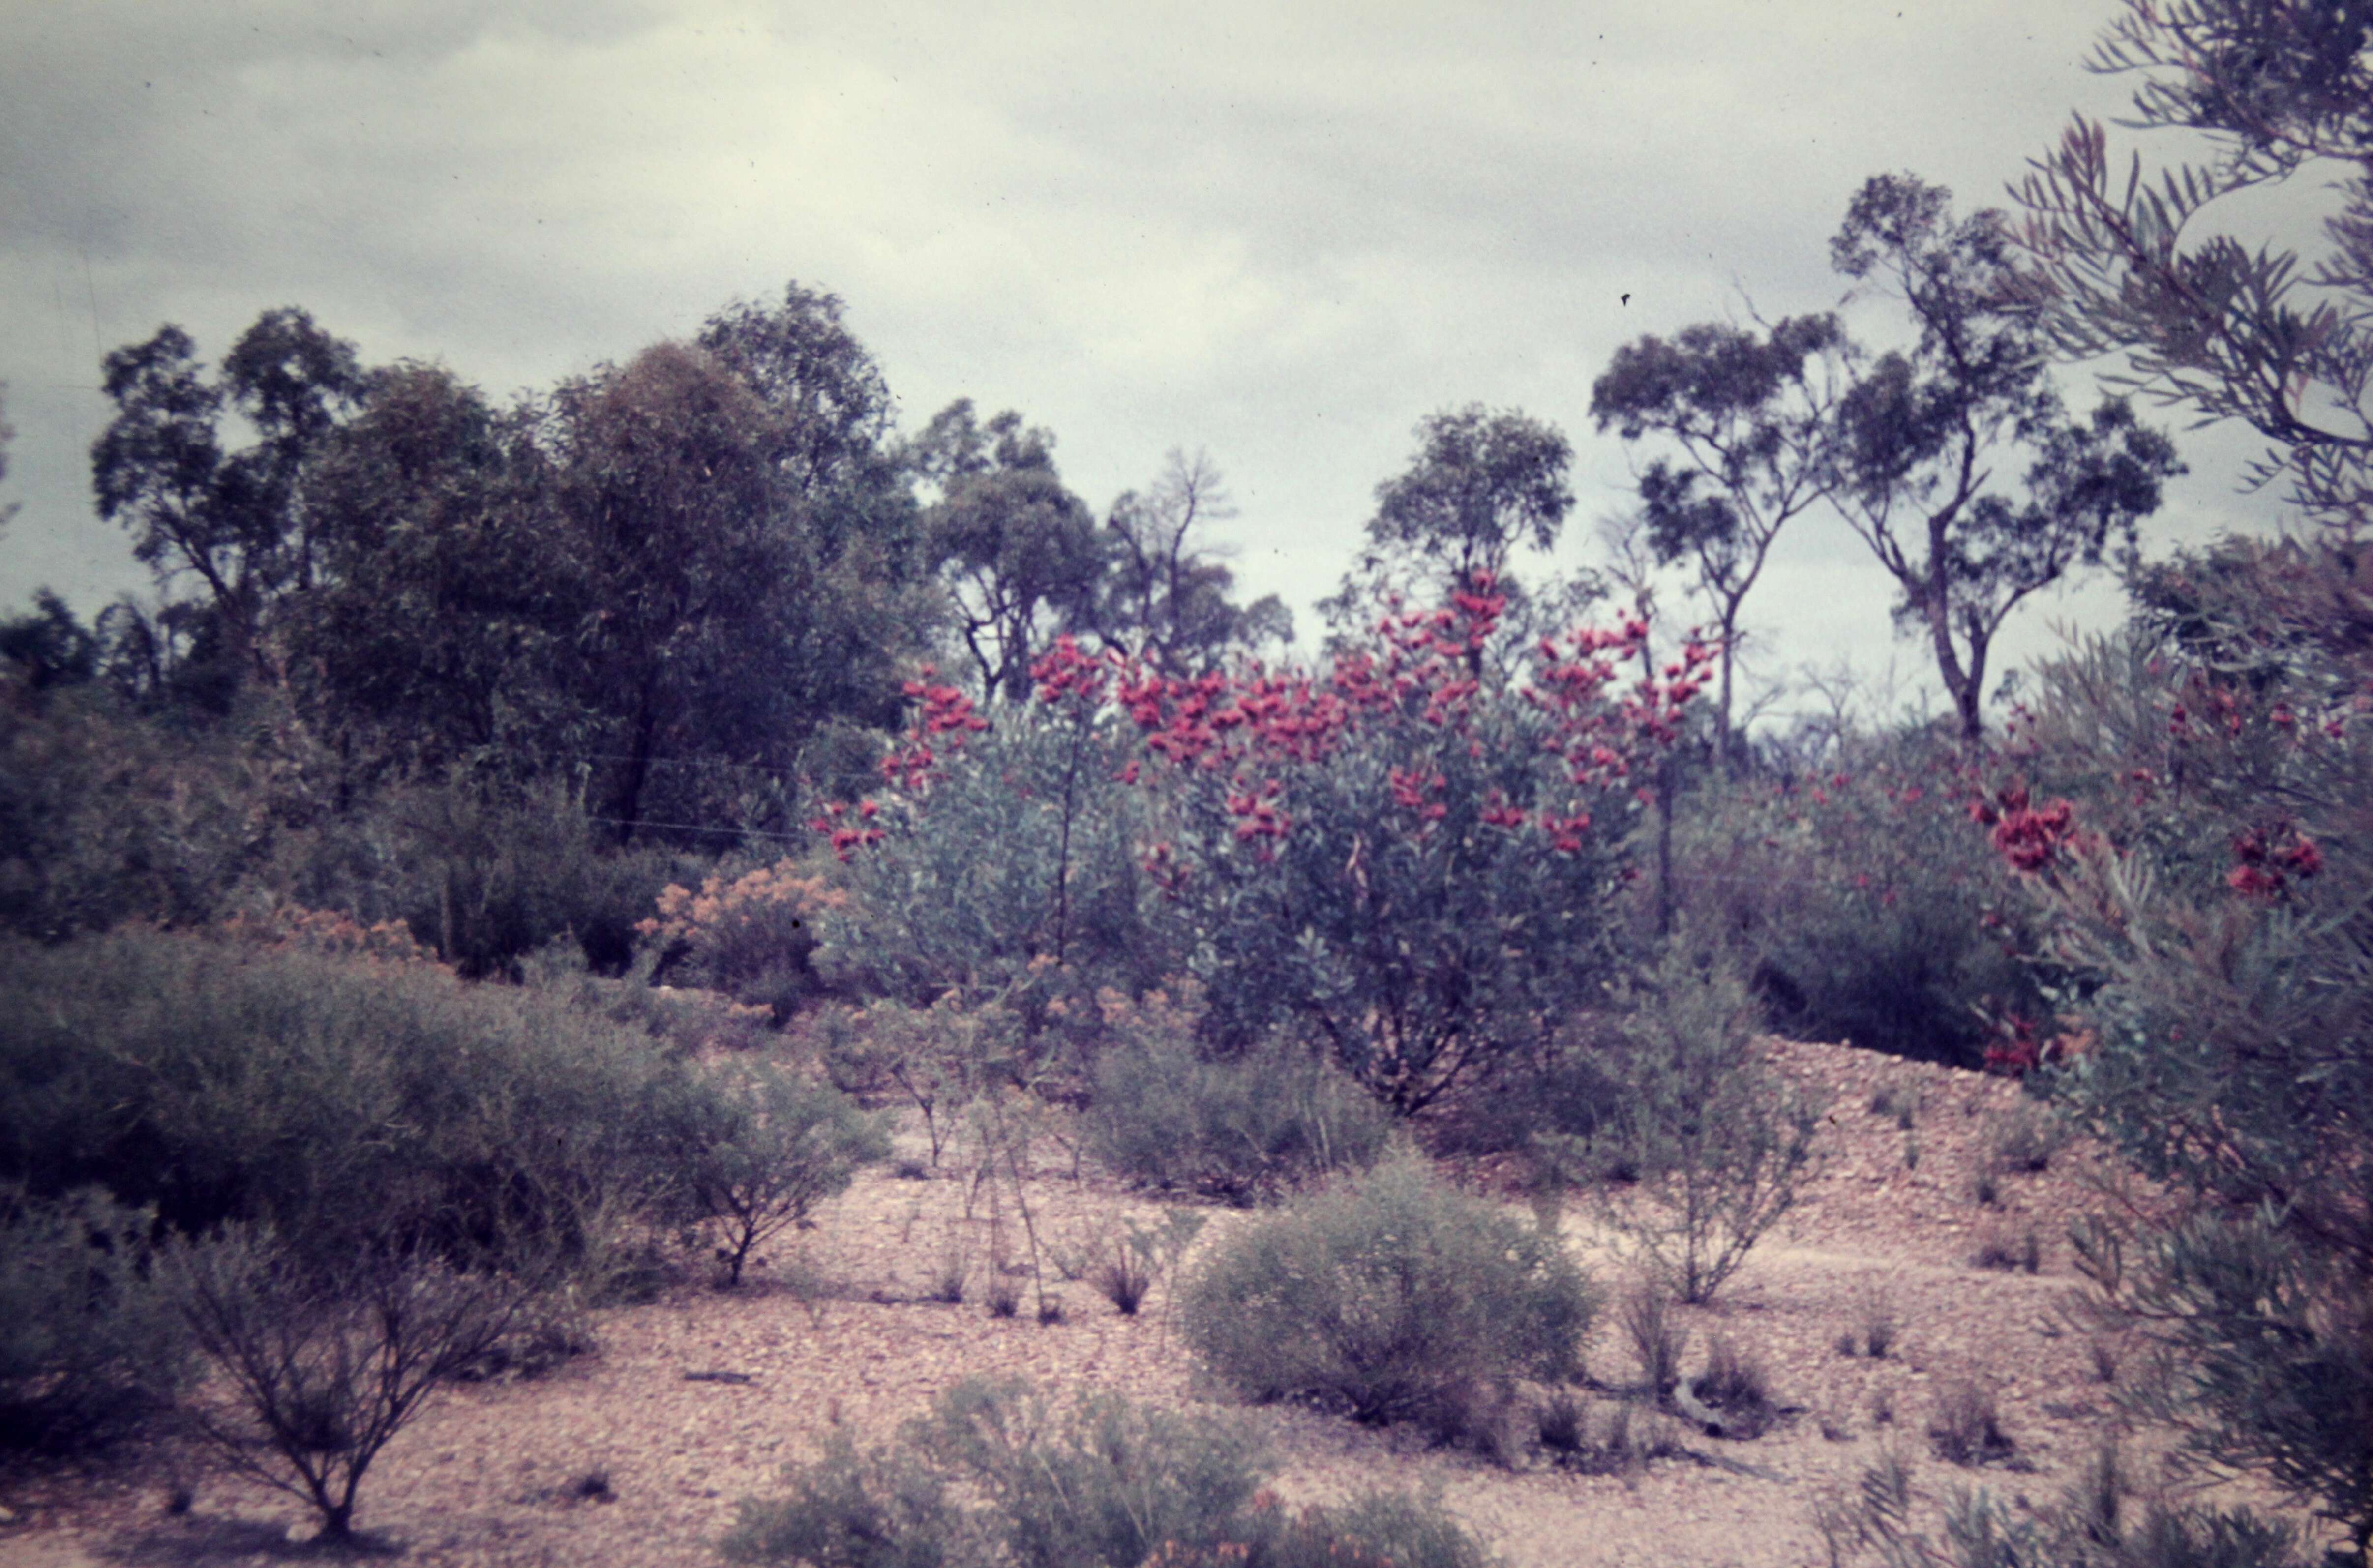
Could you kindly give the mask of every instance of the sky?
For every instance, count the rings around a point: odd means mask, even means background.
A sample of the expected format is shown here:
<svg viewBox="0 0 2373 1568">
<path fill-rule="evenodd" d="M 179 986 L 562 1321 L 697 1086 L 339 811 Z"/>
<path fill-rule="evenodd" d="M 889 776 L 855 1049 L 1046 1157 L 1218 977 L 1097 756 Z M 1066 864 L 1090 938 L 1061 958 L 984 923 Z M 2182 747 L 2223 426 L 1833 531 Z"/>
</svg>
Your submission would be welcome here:
<svg viewBox="0 0 2373 1568">
<path fill-rule="evenodd" d="M 1830 308 L 1844 293 L 1826 245 L 1864 179 L 1899 169 L 1952 187 L 1962 209 L 1992 204 L 2077 111 L 2117 114 L 2131 85 L 2081 69 L 2110 0 L 1572 0 L 1530 3 L 868 4 L 251 0 L 0 0 L 0 378 L 15 436 L 0 500 L 20 507 L 0 543 L 0 612 L 50 583 L 87 610 L 148 579 L 89 501 L 88 447 L 106 422 L 99 354 L 179 322 L 211 361 L 263 309 L 298 305 L 374 362 L 437 360 L 500 397 L 680 338 L 731 300 L 779 298 L 787 281 L 833 291 L 884 371 L 910 431 L 957 396 L 1052 429 L 1064 478 L 1096 510 L 1157 477 L 1171 448 L 1209 452 L 1237 508 L 1218 529 L 1247 595 L 1280 593 L 1305 628 L 1359 546 L 1377 483 L 1408 466 L 1422 416 L 1477 401 L 1552 421 L 1573 440 L 1575 509 L 1549 568 L 1598 560 L 1597 524 L 1628 504 L 1627 453 L 1588 421 L 1590 386 L 1621 343 L 1700 320 Z M 1924 650 L 1890 635 L 1888 579 L 1832 516 L 1795 522 L 1746 614 L 1766 676 L 1847 660 L 1873 684 L 1917 699 Z M 2238 493 L 2247 433 L 2218 429 L 2179 436 L 2192 470 L 2146 532 L 2154 547 L 2270 524 L 2272 499 Z M 2098 581 L 2024 610 L 2005 646 L 2013 660 L 2115 617 L 2115 587 Z M 1870 340 L 1897 331 L 1884 300 L 1857 301 L 1852 319 Z"/>
</svg>

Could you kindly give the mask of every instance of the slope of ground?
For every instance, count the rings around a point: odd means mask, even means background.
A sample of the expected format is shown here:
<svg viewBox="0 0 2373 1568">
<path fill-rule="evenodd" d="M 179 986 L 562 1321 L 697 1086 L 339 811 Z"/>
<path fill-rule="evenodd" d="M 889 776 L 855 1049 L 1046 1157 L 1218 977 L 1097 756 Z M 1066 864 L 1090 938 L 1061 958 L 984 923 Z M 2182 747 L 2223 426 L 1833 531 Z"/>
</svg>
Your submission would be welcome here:
<svg viewBox="0 0 2373 1568">
<path fill-rule="evenodd" d="M 1628 1475 L 1587 1476 L 1541 1464 L 1519 1469 L 1294 1408 L 1246 1411 L 1242 1417 L 1285 1462 L 1280 1489 L 1314 1500 L 1381 1486 L 1433 1488 L 1517 1568 L 1794 1568 L 1828 1562 L 1813 1507 L 1888 1449 L 1904 1456 L 1924 1497 L 1973 1484 L 2020 1503 L 2054 1498 L 2102 1441 L 2123 1432 L 2102 1376 L 2123 1353 L 2071 1321 L 2066 1221 L 2102 1202 L 2109 1163 L 2081 1144 L 2051 1150 L 2046 1169 L 1997 1171 L 2000 1146 L 2028 1109 L 2013 1083 L 1841 1047 L 1772 1041 L 1776 1068 L 1825 1102 L 1817 1172 L 1796 1209 L 1709 1307 L 1678 1309 L 1694 1369 L 1715 1333 L 1759 1359 L 1786 1417 L 1764 1437 L 1736 1444 L 1677 1431 L 1695 1452 L 1731 1465 L 1666 1458 Z M 458 1388 L 392 1444 L 364 1485 L 361 1525 L 416 1562 L 491 1567 L 711 1564 L 738 1498 L 767 1492 L 784 1463 L 811 1458 L 835 1424 L 883 1439 L 958 1377 L 1006 1374 L 1175 1403 L 1208 1399 L 1156 1294 L 1140 1317 L 1122 1318 L 1083 1283 L 1058 1283 L 1063 1320 L 990 1317 L 983 1304 L 990 1243 L 985 1209 L 952 1174 L 915 1179 L 871 1172 L 738 1294 L 686 1287 L 659 1303 L 599 1315 L 600 1351 L 540 1378 Z M 260 1487 L 202 1476 L 188 1513 L 167 1513 L 176 1467 L 161 1453 L 75 1474 L 0 1474 L 0 1562 L 48 1567 L 267 1562 L 300 1554 L 301 1510 Z M 1040 1236 L 1070 1251 L 1158 1207 L 1050 1156 L 1031 1185 Z M 1961 1469 L 1934 1457 L 1925 1432 L 1939 1401 L 1963 1384 L 1990 1393 L 2017 1449 L 2009 1463 Z M 1567 1231 L 1611 1296 L 1626 1279 L 1622 1257 L 1577 1215 Z M 1609 1312 L 1593 1338 L 1591 1370 L 1610 1385 L 1636 1376 Z M 1882 1310 L 1900 1326 L 1885 1358 L 1841 1354 L 1836 1342 Z M 962 1305 L 934 1299 L 950 1256 L 965 1258 L 971 1287 Z M 1242 1219 L 1213 1210 L 1207 1237 Z M 1023 1249 L 1008 1218 L 1008 1268 Z M 2148 1434 L 2126 1434 L 2131 1454 L 2147 1455 Z M 2014 1267 L 1979 1267 L 1987 1251 Z"/>
</svg>

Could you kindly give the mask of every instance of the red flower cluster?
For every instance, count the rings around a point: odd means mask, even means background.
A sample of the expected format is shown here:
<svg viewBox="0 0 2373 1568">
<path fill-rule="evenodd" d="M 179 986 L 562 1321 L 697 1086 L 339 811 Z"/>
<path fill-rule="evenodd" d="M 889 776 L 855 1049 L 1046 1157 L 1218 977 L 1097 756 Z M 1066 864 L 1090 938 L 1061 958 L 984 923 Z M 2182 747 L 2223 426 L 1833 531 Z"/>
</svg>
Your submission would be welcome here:
<svg viewBox="0 0 2373 1568">
<path fill-rule="evenodd" d="M 2295 825 L 2285 822 L 2247 830 L 2235 838 L 2233 846 L 2237 864 L 2227 878 L 2227 885 L 2245 897 L 2272 899 L 2284 891 L 2289 878 L 2309 879 L 2322 869 L 2323 855 L 2313 841 L 2297 832 Z"/>
<path fill-rule="evenodd" d="M 1051 706 L 1070 698 L 1091 712 L 1104 702 L 1113 671 L 1123 663 L 1117 652 L 1094 656 L 1081 649 L 1075 637 L 1067 633 L 1059 636 L 1047 653 L 1031 664 L 1029 671 L 1041 702 Z"/>
<path fill-rule="evenodd" d="M 929 776 L 940 759 L 933 741 L 943 736 L 950 749 L 960 748 L 967 735 L 988 729 L 988 721 L 977 714 L 971 698 L 953 686 L 933 681 L 937 668 L 926 663 L 919 671 L 920 679 L 903 683 L 905 696 L 921 704 L 914 725 L 905 733 L 901 745 L 885 757 L 881 766 L 886 779 L 909 794 L 920 794 L 928 787 Z"/>
<path fill-rule="evenodd" d="M 1448 781 L 1443 773 L 1419 769 L 1396 768 L 1389 769 L 1389 784 L 1397 804 L 1405 809 L 1417 813 L 1420 820 L 1430 826 L 1446 814 L 1447 807 L 1440 798 L 1432 798 L 1445 788 Z"/>
<path fill-rule="evenodd" d="M 859 804 L 856 819 L 850 820 L 847 805 L 836 802 L 825 804 L 824 816 L 810 820 L 808 826 L 812 830 L 827 835 L 837 859 L 845 864 L 850 860 L 853 850 L 880 842 L 885 836 L 884 830 L 874 822 L 879 811 L 878 804 L 869 798 Z"/>
<path fill-rule="evenodd" d="M 2083 836 L 2074 824 L 2074 806 L 2061 798 L 2043 807 L 2033 807 L 2025 786 L 2014 785 L 1997 791 L 1992 803 L 1981 796 L 1972 799 L 1967 807 L 1973 821 L 1993 825 L 1993 845 L 2016 870 L 2030 874 L 2041 872 L 2053 864 L 2063 848 L 2074 848 Z"/>
<path fill-rule="evenodd" d="M 1247 790 L 1230 791 L 1226 796 L 1227 810 L 1238 819 L 1233 832 L 1238 841 L 1261 843 L 1266 854 L 1268 844 L 1283 841 L 1292 820 L 1272 803 L 1281 791 L 1281 782 L 1271 778 L 1257 792 Z"/>
</svg>

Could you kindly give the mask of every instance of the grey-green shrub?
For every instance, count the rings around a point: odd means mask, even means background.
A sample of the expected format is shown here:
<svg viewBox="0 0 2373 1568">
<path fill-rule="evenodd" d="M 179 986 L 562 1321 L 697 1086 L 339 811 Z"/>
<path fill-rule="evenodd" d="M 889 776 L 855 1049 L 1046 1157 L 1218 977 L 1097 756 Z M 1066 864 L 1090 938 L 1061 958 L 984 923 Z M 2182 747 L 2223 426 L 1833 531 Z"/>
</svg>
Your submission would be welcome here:
<svg viewBox="0 0 2373 1568">
<path fill-rule="evenodd" d="M 1335 1405 L 1365 1423 L 1418 1420 L 1447 1434 L 1483 1435 L 1519 1380 L 1562 1382 L 1580 1371 L 1582 1341 L 1596 1298 L 1583 1273 L 1556 1239 L 1497 1206 L 1450 1189 L 1410 1156 L 1250 1222 L 1216 1243 L 1185 1283 L 1181 1298 L 1186 1340 L 1223 1383 L 1256 1402 L 1306 1395 Z"/>
<path fill-rule="evenodd" d="M 1721 1287 L 1764 1233 L 1788 1211 L 1809 1167 L 1816 1109 L 1749 1058 L 1755 1014 L 1748 990 L 1736 970 L 1676 937 L 1656 970 L 1637 991 L 1611 1072 L 1623 1091 L 1622 1108 L 1607 1127 L 1592 1139 L 1540 1140 L 1545 1154 L 1577 1166 L 1579 1179 L 1593 1181 L 1605 1214 L 1685 1302 L 1704 1303 Z M 1606 1179 L 1618 1167 L 1637 1175 L 1636 1182 Z"/>
<path fill-rule="evenodd" d="M 858 1167 L 888 1158 L 890 1144 L 882 1119 L 869 1114 L 832 1086 L 763 1062 L 719 1066 L 682 1100 L 683 1118 L 677 1127 L 682 1188 L 692 1219 L 715 1228 L 729 1285 L 740 1284 L 745 1263 L 758 1245 L 804 1220 L 814 1204 L 847 1189 Z"/>
<path fill-rule="evenodd" d="M 1335 1507 L 1284 1508 L 1263 1486 L 1275 1467 L 1263 1447 L 1223 1418 L 1138 1406 L 1114 1396 L 1087 1394 L 1059 1404 L 1021 1381 L 968 1380 L 943 1393 L 929 1413 L 906 1424 L 897 1443 L 863 1451 L 836 1433 L 817 1463 L 789 1469 L 783 1496 L 745 1500 L 722 1551 L 735 1562 L 799 1562 L 817 1568 L 961 1568 L 992 1562 L 1011 1568 L 1488 1568 L 1490 1559 L 1479 1541 L 1430 1500 L 1379 1493 Z"/>
<path fill-rule="evenodd" d="M 54 1199 L 40 1199 L 15 1188 L 0 1191 L 0 1446 L 56 1450 L 94 1445 L 123 1432 L 172 1399 L 191 1369 L 190 1349 L 178 1315 L 151 1275 L 153 1214 L 119 1204 L 96 1189 L 80 1188 Z"/>
<path fill-rule="evenodd" d="M 544 994 L 465 984 L 434 965 L 380 963 L 155 932 L 127 931 L 45 948 L 21 944 L 0 954 L 13 982 L 0 993 L 0 1175 L 51 1191 L 95 1182 L 127 1202 L 156 1206 L 167 1226 L 193 1235 L 229 1219 L 271 1224 L 289 1245 L 343 1256 L 368 1239 L 419 1241 L 457 1255 L 489 1251 L 581 1259 L 609 1216 L 655 1199 L 672 1178 L 657 1110 L 698 1091 L 683 1063 L 642 1034 Z"/>
<path fill-rule="evenodd" d="M 1090 1147 L 1099 1159 L 1127 1179 L 1159 1188 L 1197 1191 L 1242 1202 L 1279 1193 L 1314 1177 L 1366 1167 L 1379 1155 L 1391 1132 L 1391 1118 L 1372 1096 L 1314 1055 L 1275 1042 L 1233 1059 L 1207 1059 L 1186 1039 L 1136 1041 L 1105 1053 L 1098 1063 L 1085 1129 Z"/>
</svg>

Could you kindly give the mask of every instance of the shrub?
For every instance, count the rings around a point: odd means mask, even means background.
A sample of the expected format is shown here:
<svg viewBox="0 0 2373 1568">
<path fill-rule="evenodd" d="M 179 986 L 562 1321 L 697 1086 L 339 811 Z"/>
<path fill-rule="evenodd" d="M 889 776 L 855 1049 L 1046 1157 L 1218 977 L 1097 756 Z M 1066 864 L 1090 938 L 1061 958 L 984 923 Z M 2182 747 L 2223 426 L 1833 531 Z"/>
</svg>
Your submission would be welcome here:
<svg viewBox="0 0 2373 1568">
<path fill-rule="evenodd" d="M 2032 1174 L 2046 1171 L 2052 1157 L 2066 1142 L 2065 1130 L 2047 1112 L 2032 1107 L 2020 1107 L 1995 1119 L 1987 1139 L 1986 1164 L 1994 1172 Z"/>
<path fill-rule="evenodd" d="M 1116 726 L 1067 703 L 1001 703 L 992 728 L 960 691 L 938 680 L 928 668 L 906 690 L 915 705 L 915 723 L 884 763 L 886 789 L 876 798 L 828 805 L 814 823 L 845 862 L 837 876 L 850 897 L 823 912 L 816 970 L 839 992 L 924 1006 L 954 990 L 966 998 L 1015 990 L 1041 959 L 1064 967 L 1090 992 L 1106 984 L 1134 995 L 1174 970 L 1172 934 L 1151 914 L 1134 844 L 1141 835 L 1141 798 L 1116 782 L 1125 760 Z M 1044 1020 L 1033 1014 L 1026 1020 L 1034 1037 Z"/>
<path fill-rule="evenodd" d="M 193 1234 L 230 1219 L 271 1224 L 287 1245 L 338 1258 L 368 1242 L 427 1245 L 464 1258 L 493 1251 L 590 1265 L 624 1211 L 647 1205 L 671 1178 L 658 1112 L 687 1093 L 682 1067 L 644 1036 L 546 995 L 466 985 L 437 967 L 343 959 L 286 948 L 137 931 L 6 954 L 13 983 L 0 992 L 0 1175 L 51 1191 L 96 1182 L 125 1202 L 155 1206 L 167 1226 Z"/>
<path fill-rule="evenodd" d="M 671 883 L 658 895 L 656 914 L 638 922 L 635 931 L 660 952 L 654 979 L 720 991 L 742 1003 L 768 1006 L 777 1026 L 817 993 L 821 984 L 811 959 L 818 945 L 818 918 L 826 911 L 846 907 L 847 893 L 831 886 L 822 872 L 802 873 L 800 861 L 789 856 L 733 877 L 719 873 L 704 878 L 697 891 Z"/>
<path fill-rule="evenodd" d="M 54 1200 L 34 1199 L 20 1188 L 0 1192 L 0 1446 L 59 1450 L 101 1444 L 166 1404 L 185 1382 L 192 1357 L 181 1320 L 151 1276 L 153 1213 L 125 1208 L 95 1189 L 78 1189 Z"/>
<path fill-rule="evenodd" d="M 1900 1318 L 1890 1297 L 1883 1292 L 1874 1290 L 1864 1294 L 1857 1307 L 1856 1333 L 1849 1339 L 1857 1339 L 1864 1353 L 1873 1359 L 1884 1359 L 1892 1348 L 1900 1330 Z"/>
<path fill-rule="evenodd" d="M 1940 1397 L 1927 1433 L 1937 1457 L 1958 1466 L 1972 1467 L 2010 1458 L 2016 1446 L 2002 1429 L 1994 1402 L 1990 1393 L 1974 1382 L 1960 1382 L 1947 1388 Z"/>
<path fill-rule="evenodd" d="M 1437 610 L 1401 609 L 1345 635 L 1330 667 L 1315 672 L 1246 668 L 1185 679 L 1095 661 L 1061 643 L 1040 673 L 1042 693 L 1092 707 L 1109 700 L 1143 736 L 1146 756 L 1129 769 L 1150 796 L 1148 872 L 1195 932 L 1189 964 L 1211 993 L 1215 1038 L 1235 1048 L 1290 1026 L 1322 1039 L 1343 1070 L 1400 1113 L 1420 1111 L 1462 1083 L 1544 1054 L 1557 1025 L 1607 978 L 1619 939 L 1610 895 L 1620 873 L 1630 766 L 1671 739 L 1712 650 L 1692 642 L 1671 677 L 1649 669 L 1618 699 L 1619 667 L 1644 656 L 1645 621 L 1538 640 L 1511 636 L 1507 597 L 1488 574 L 1475 574 Z"/>
<path fill-rule="evenodd" d="M 1276 1042 L 1231 1060 L 1208 1060 L 1185 1038 L 1140 1042 L 1107 1052 L 1099 1063 L 1084 1132 L 1091 1151 L 1124 1179 L 1155 1187 L 1190 1191 L 1243 1202 L 1279 1193 L 1315 1177 L 1363 1167 L 1376 1158 L 1390 1132 L 1389 1119 L 1376 1102 L 1322 1060 Z"/>
<path fill-rule="evenodd" d="M 2084 1028 L 2041 1075 L 2060 1108 L 2179 1195 L 2180 1222 L 2152 1236 L 2093 1235 L 2077 1258 L 2106 1316 L 2176 1363 L 2173 1381 L 2140 1380 L 2125 1394 L 2180 1427 L 2185 1454 L 2213 1473 L 2254 1472 L 2336 1524 L 2360 1562 L 2373 1543 L 2373 1225 L 2367 1222 L 2366 1129 L 2373 1124 L 2373 1011 L 2365 955 L 2373 949 L 2373 739 L 2364 628 L 2373 615 L 2373 554 L 2339 541 L 2231 541 L 2140 574 L 2130 626 L 2040 669 L 2018 749 L 2020 815 L 2005 814 L 1996 830 L 2050 914 L 2069 1009 Z"/>
<path fill-rule="evenodd" d="M 232 725 L 176 726 L 146 722 L 117 706 L 94 686 L 0 705 L 0 930 L 51 942 L 135 920 L 196 924 L 219 914 L 239 882 L 260 861 L 269 810 L 264 768 L 241 754 Z"/>
<path fill-rule="evenodd" d="M 1414 1157 L 1405 1157 L 1247 1224 L 1218 1243 L 1186 1283 L 1182 1297 L 1185 1337 L 1220 1378 L 1249 1400 L 1315 1397 L 1367 1423 L 1418 1420 L 1451 1434 L 1475 1434 L 1509 1400 L 1518 1378 L 1557 1383 L 1575 1375 L 1594 1298 L 1580 1271 L 1554 1240 L 1494 1206 L 1444 1188 Z"/>
<path fill-rule="evenodd" d="M 1380 1568 L 1486 1568 L 1490 1559 L 1479 1541 L 1429 1501 L 1376 1493 L 1332 1507 L 1286 1509 L 1261 1485 L 1272 1469 L 1266 1454 L 1230 1424 L 1211 1417 L 1175 1413 L 1093 1394 L 1058 1407 L 1023 1383 L 971 1380 L 943 1393 L 929 1414 L 906 1424 L 897 1444 L 860 1454 L 846 1435 L 835 1434 L 819 1462 L 789 1471 L 785 1497 L 745 1501 L 723 1551 L 736 1562 L 798 1562 L 818 1568 L 926 1568 L 994 1561 L 1023 1568 L 1316 1568 L 1355 1562 Z"/>
<path fill-rule="evenodd" d="M 941 1568 L 953 1560 L 961 1563 L 972 1540 L 965 1530 L 966 1520 L 938 1473 L 908 1454 L 885 1449 L 861 1456 L 846 1432 L 834 1431 L 819 1461 L 786 1471 L 787 1494 L 770 1500 L 744 1499 L 739 1506 L 736 1526 L 721 1544 L 729 1561 L 746 1563 L 793 1562 L 818 1568 Z"/>
<path fill-rule="evenodd" d="M 1742 978 L 1726 966 L 1691 959 L 1685 942 L 1677 940 L 1638 997 L 1613 1074 L 1625 1092 L 1621 1111 L 1606 1132 L 1577 1146 L 1601 1170 L 1617 1160 L 1639 1172 L 1637 1183 L 1599 1180 L 1596 1194 L 1608 1218 L 1688 1303 L 1710 1300 L 1762 1236 L 1791 1207 L 1808 1164 L 1817 1110 L 1748 1060 L 1754 1010 Z"/>
<path fill-rule="evenodd" d="M 696 1222 L 713 1227 L 722 1238 L 717 1251 L 730 1286 L 740 1284 L 745 1263 L 757 1245 L 804 1221 L 815 1203 L 847 1190 L 858 1166 L 888 1158 L 890 1144 L 885 1128 L 836 1089 L 766 1063 L 715 1067 L 699 1091 L 685 1097 L 682 1119 L 675 1129 L 683 1191 Z"/>
<path fill-rule="evenodd" d="M 2031 1274 L 2039 1272 L 2041 1260 L 2040 1236 L 2033 1226 L 2016 1236 L 2005 1226 L 1996 1224 L 1983 1233 L 1977 1249 L 1971 1256 L 1970 1262 L 1977 1268 L 2007 1272 L 2023 1270 Z"/>
<path fill-rule="evenodd" d="M 1654 1399 L 1663 1400 L 1679 1381 L 1679 1364 L 1687 1350 L 1688 1330 L 1675 1320 L 1670 1295 L 1654 1281 L 1642 1281 L 1626 1293 L 1619 1312 L 1619 1322 L 1631 1345 L 1645 1387 Z"/>
<path fill-rule="evenodd" d="M 1689 1383 L 1695 1398 L 1720 1416 L 1722 1435 L 1748 1440 L 1760 1435 L 1778 1419 L 1778 1410 L 1771 1397 L 1761 1362 L 1741 1351 L 1726 1336 L 1716 1336 L 1710 1342 L 1707 1366 Z"/>
<path fill-rule="evenodd" d="M 462 1375 L 495 1346 L 526 1293 L 520 1285 L 497 1276 L 462 1274 L 428 1257 L 380 1251 L 330 1263 L 291 1252 L 264 1232 L 234 1227 L 172 1254 L 172 1288 L 192 1335 L 219 1375 L 209 1398 L 192 1408 L 193 1429 L 228 1467 L 301 1499 L 316 1512 L 325 1541 L 351 1539 L 359 1484 L 385 1444 L 418 1414 L 439 1386 Z"/>
<path fill-rule="evenodd" d="M 1842 1041 L 1892 1054 L 1978 1068 L 1998 1017 L 2045 1012 L 2035 975 L 2022 961 L 2033 920 L 2014 877 L 1963 811 L 1972 787 L 1959 759 L 1924 732 L 1848 736 L 1823 763 L 1685 796 L 1675 837 L 1674 906 L 1690 927 L 1726 946 L 1750 975 L 1769 1025 L 1797 1039 Z"/>
<path fill-rule="evenodd" d="M 2304 1568 L 2297 1529 L 2242 1509 L 2221 1510 L 2152 1498 L 2138 1520 L 2113 1452 L 2105 1448 L 2059 1501 L 2006 1508 L 1985 1492 L 1956 1489 L 1946 1500 L 1936 1535 L 1916 1527 L 1909 1473 L 1900 1456 L 1888 1454 L 1864 1471 L 1854 1493 L 1831 1495 L 1814 1504 L 1814 1518 L 1833 1565 L 1862 1562 L 1867 1550 L 1888 1566 L 1919 1564 L 1925 1568 Z"/>
</svg>

